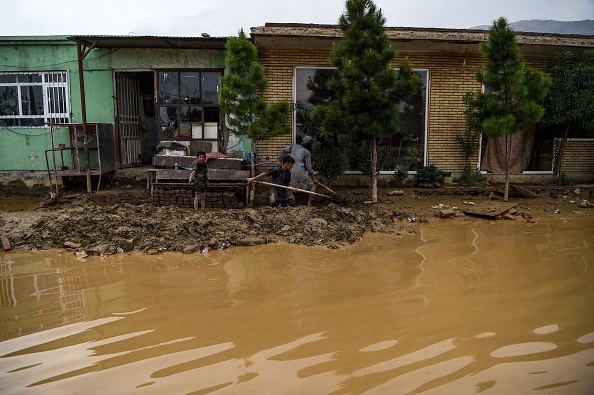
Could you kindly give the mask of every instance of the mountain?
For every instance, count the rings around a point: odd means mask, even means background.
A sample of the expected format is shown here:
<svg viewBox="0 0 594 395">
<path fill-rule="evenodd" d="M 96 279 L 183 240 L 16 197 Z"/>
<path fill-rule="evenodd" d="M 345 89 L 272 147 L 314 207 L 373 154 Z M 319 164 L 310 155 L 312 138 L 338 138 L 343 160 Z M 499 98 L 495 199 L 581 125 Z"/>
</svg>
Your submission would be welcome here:
<svg viewBox="0 0 594 395">
<path fill-rule="evenodd" d="M 568 21 L 542 20 L 535 19 L 533 20 L 525 20 L 509 23 L 509 26 L 515 31 L 529 32 L 546 33 L 575 34 L 586 35 L 594 35 L 594 20 Z M 472 29 L 477 29 L 486 30 L 490 29 L 492 25 L 483 25 L 470 28 Z"/>
</svg>

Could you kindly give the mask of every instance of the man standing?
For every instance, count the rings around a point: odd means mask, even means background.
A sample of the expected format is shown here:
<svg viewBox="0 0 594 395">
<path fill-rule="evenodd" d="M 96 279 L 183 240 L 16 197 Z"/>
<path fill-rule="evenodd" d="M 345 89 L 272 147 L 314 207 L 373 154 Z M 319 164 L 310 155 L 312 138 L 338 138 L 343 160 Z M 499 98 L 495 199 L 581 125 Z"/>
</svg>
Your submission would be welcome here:
<svg viewBox="0 0 594 395">
<path fill-rule="evenodd" d="M 317 182 L 313 172 L 310 149 L 313 143 L 313 140 L 311 136 L 305 136 L 303 139 L 301 144 L 294 144 L 281 150 L 278 156 L 278 163 L 281 164 L 283 159 L 286 155 L 290 155 L 296 161 L 291 171 L 291 186 L 300 189 L 307 190 L 315 193 L 316 187 L 315 183 Z M 308 201 L 308 206 L 312 206 L 314 194 L 309 194 Z"/>
</svg>

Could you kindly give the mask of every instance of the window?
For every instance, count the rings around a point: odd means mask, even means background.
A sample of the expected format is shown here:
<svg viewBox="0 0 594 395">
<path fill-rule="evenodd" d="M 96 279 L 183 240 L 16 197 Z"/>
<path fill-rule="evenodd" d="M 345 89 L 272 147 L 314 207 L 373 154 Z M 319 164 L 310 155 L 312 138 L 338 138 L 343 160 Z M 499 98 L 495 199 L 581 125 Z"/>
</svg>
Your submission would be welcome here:
<svg viewBox="0 0 594 395">
<path fill-rule="evenodd" d="M 219 139 L 218 132 L 220 120 L 219 94 L 222 74 L 222 70 L 207 70 L 167 71 L 163 70 L 158 73 L 158 109 L 161 140 L 182 139 Z"/>
<path fill-rule="evenodd" d="M 64 71 L 53 71 L 51 72 L 0 72 L 0 126 L 11 127 L 41 127 L 48 123 L 69 123 L 68 74 Z"/>
<path fill-rule="evenodd" d="M 421 83 L 415 95 L 406 102 L 400 103 L 400 130 L 391 136 L 383 139 L 379 142 L 378 153 L 378 159 L 381 171 L 393 172 L 398 165 L 407 165 L 410 170 L 414 171 L 423 166 L 425 162 L 427 99 L 427 92 L 428 70 L 415 70 L 421 79 Z M 295 101 L 299 106 L 294 118 L 294 129 L 297 142 L 305 135 L 315 133 L 307 115 L 314 105 L 326 103 L 331 100 L 332 94 L 326 87 L 326 82 L 334 76 L 339 76 L 335 68 L 296 67 L 294 89 Z M 336 136 L 330 141 L 322 141 L 322 145 L 348 147 L 348 143 L 341 141 L 340 136 Z M 351 171 L 357 167 L 354 163 L 350 163 Z"/>
</svg>

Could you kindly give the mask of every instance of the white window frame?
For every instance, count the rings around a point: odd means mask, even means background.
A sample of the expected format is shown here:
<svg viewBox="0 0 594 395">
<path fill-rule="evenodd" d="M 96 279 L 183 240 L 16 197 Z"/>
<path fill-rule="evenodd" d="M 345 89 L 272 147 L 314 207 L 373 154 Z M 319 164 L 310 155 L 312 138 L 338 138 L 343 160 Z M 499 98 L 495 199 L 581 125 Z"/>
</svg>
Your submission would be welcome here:
<svg viewBox="0 0 594 395">
<path fill-rule="evenodd" d="M 45 124 L 52 123 L 63 123 L 70 120 L 70 101 L 68 84 L 69 78 L 69 74 L 67 70 L 55 70 L 57 71 L 23 72 L 0 72 L 0 75 L 16 75 L 27 76 L 36 75 L 40 77 L 41 82 L 22 82 L 6 83 L 0 82 L 0 88 L 8 86 L 17 87 L 18 101 L 18 114 L 9 114 L 11 115 L 0 114 L 0 121 L 3 119 L 25 119 L 32 118 L 43 119 L 44 125 L 28 126 L 7 126 L 11 128 L 36 128 L 45 127 Z M 43 114 L 37 115 L 23 114 L 21 88 L 30 86 L 41 86 L 42 90 Z M 58 92 L 58 98 L 52 98 L 50 91 L 54 90 Z M 54 111 L 61 103 L 63 103 L 63 108 L 60 108 L 61 111 Z"/>
</svg>

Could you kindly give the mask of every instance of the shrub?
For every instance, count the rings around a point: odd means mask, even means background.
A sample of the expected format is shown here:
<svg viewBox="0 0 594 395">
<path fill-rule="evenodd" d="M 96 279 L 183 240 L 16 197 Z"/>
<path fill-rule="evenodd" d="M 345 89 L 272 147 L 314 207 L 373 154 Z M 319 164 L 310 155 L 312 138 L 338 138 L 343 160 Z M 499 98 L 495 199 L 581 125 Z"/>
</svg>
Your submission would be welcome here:
<svg viewBox="0 0 594 395">
<path fill-rule="evenodd" d="M 445 173 L 437 168 L 435 165 L 429 165 L 423 167 L 417 171 L 416 179 L 417 181 L 417 186 L 422 187 L 430 188 L 437 187 L 441 187 Z"/>
</svg>

